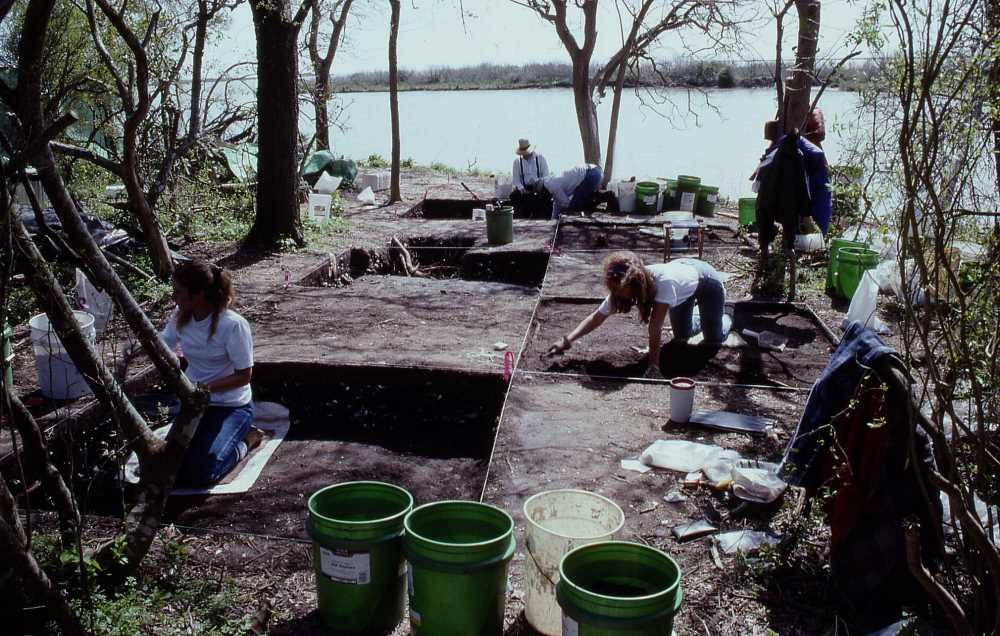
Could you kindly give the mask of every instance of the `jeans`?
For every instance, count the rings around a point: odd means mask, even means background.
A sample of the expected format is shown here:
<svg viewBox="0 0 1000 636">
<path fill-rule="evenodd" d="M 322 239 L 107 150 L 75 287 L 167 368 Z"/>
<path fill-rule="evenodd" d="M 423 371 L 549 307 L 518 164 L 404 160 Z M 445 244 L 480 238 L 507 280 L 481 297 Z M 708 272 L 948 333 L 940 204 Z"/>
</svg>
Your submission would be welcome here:
<svg viewBox="0 0 1000 636">
<path fill-rule="evenodd" d="M 588 168 L 583 181 L 576 188 L 570 201 L 568 209 L 573 210 L 579 210 L 589 206 L 593 198 L 594 193 L 599 189 L 600 184 L 603 174 L 602 169 L 598 166 L 593 166 Z"/>
<path fill-rule="evenodd" d="M 237 447 L 249 431 L 254 417 L 254 406 L 251 402 L 242 406 L 234 407 L 211 405 L 204 411 L 196 433 L 187 450 L 176 480 L 179 485 L 192 486 L 206 486 L 216 483 L 230 471 L 239 460 Z"/>
<path fill-rule="evenodd" d="M 701 260 L 685 258 L 680 260 L 698 271 L 699 281 L 696 291 L 689 299 L 669 309 L 668 313 L 674 338 L 689 338 L 700 332 L 704 333 L 704 341 L 708 344 L 718 344 L 724 341 L 731 327 L 731 318 L 724 313 L 725 291 L 721 278 L 716 270 L 709 264 Z"/>
</svg>

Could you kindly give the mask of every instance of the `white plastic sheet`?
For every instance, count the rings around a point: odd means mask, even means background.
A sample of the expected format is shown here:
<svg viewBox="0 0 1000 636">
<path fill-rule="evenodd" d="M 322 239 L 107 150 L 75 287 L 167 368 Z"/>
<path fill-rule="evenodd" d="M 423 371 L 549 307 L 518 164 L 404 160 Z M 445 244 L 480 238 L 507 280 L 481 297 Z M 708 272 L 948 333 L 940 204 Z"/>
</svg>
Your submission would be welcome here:
<svg viewBox="0 0 1000 636">
<path fill-rule="evenodd" d="M 367 187 L 359 193 L 357 197 L 358 201 L 364 204 L 374 205 L 376 202 L 375 194 L 371 187 Z"/>
<path fill-rule="evenodd" d="M 846 319 L 846 325 L 856 321 L 861 323 L 867 328 L 882 334 L 889 332 L 888 326 L 877 317 L 877 302 L 879 287 L 874 274 L 871 270 L 866 270 L 851 300 Z"/>
</svg>

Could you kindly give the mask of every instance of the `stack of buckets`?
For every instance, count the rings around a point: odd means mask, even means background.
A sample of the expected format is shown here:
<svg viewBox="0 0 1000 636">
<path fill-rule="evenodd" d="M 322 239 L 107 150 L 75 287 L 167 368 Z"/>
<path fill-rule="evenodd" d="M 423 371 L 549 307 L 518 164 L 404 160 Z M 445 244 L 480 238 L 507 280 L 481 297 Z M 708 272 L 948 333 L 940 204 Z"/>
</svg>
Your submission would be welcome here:
<svg viewBox="0 0 1000 636">
<path fill-rule="evenodd" d="M 340 633 L 389 633 L 404 614 L 404 590 L 408 597 L 411 633 L 440 635 L 503 634 L 508 565 L 516 547 L 513 518 L 501 509 L 477 502 L 442 501 L 413 508 L 413 497 L 401 487 L 377 482 L 347 482 L 322 489 L 310 496 L 307 529 L 312 538 L 320 617 L 326 626 Z M 538 494 L 525 502 L 524 511 L 527 521 L 526 616 L 534 628 L 545 634 L 669 634 L 681 600 L 679 567 L 667 554 L 640 544 L 609 541 L 624 525 L 622 509 L 606 498 L 585 491 L 563 490 Z"/>
<path fill-rule="evenodd" d="M 832 240 L 830 244 L 828 272 L 826 284 L 828 291 L 844 299 L 851 300 L 860 282 L 865 271 L 877 267 L 879 260 L 879 253 L 872 250 L 864 243 L 838 238 Z"/>
</svg>

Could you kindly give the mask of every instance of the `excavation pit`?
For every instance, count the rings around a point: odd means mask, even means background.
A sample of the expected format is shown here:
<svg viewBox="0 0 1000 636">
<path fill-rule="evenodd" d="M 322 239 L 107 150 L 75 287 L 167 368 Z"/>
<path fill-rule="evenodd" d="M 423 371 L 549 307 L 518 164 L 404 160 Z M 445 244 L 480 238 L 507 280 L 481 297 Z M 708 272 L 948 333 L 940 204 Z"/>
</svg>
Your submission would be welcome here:
<svg viewBox="0 0 1000 636">
<path fill-rule="evenodd" d="M 474 247 L 477 239 L 470 237 L 458 237 L 446 239 L 431 237 L 414 237 L 392 242 L 389 246 L 378 249 L 352 248 L 342 253 L 334 260 L 329 259 L 299 282 L 305 286 L 338 287 L 347 285 L 364 276 L 396 276 L 443 280 L 487 281 L 532 287 L 540 287 L 546 270 L 549 254 L 535 245 L 515 244 L 497 247 Z"/>
<path fill-rule="evenodd" d="M 285 441 L 279 446 L 252 488 L 247 493 L 212 497 L 172 497 L 168 506 L 168 520 L 182 525 L 307 539 L 305 531 L 306 501 L 314 491 L 330 484 L 358 480 L 386 481 L 408 489 L 418 504 L 445 499 L 477 499 L 481 493 L 506 385 L 498 375 L 346 367 L 318 372 L 301 369 L 263 369 L 264 382 L 255 386 L 255 399 L 280 402 L 289 407 L 291 425 Z"/>
<path fill-rule="evenodd" d="M 409 210 L 404 216 L 431 219 L 471 219 L 473 209 L 484 208 L 488 204 L 497 207 L 511 205 L 508 200 L 494 199 L 477 200 L 473 199 L 424 199 Z M 514 206 L 514 219 L 550 219 L 551 211 L 550 207 L 536 208 Z"/>
<path fill-rule="evenodd" d="M 662 224 L 651 224 L 643 222 L 619 223 L 602 221 L 600 222 L 572 219 L 561 224 L 558 234 L 557 246 L 563 250 L 629 250 L 658 251 L 662 254 L 664 250 L 664 244 Z M 737 232 L 728 226 L 714 223 L 705 225 L 703 246 L 713 247 L 729 245 L 734 247 L 740 244 Z M 688 230 L 677 228 L 672 232 L 671 252 L 677 255 L 697 252 L 698 247 L 697 230 Z"/>
<path fill-rule="evenodd" d="M 787 348 L 782 352 L 761 349 L 752 343 L 730 348 L 693 345 L 670 339 L 669 322 L 665 324 L 659 367 L 664 377 L 688 376 L 705 382 L 786 387 L 810 387 L 825 367 L 834 345 L 811 313 L 793 304 L 781 303 L 739 302 L 734 305 L 733 330 L 771 331 L 788 339 Z M 574 328 L 580 321 L 597 308 L 599 301 L 545 299 L 539 304 L 522 364 L 524 368 L 536 371 L 579 374 L 594 377 L 642 377 L 647 367 L 647 356 L 633 348 L 646 348 L 648 340 L 647 327 L 637 319 L 637 313 L 611 316 L 598 330 L 579 340 L 564 354 L 551 357 L 544 355 L 549 347 Z"/>
</svg>

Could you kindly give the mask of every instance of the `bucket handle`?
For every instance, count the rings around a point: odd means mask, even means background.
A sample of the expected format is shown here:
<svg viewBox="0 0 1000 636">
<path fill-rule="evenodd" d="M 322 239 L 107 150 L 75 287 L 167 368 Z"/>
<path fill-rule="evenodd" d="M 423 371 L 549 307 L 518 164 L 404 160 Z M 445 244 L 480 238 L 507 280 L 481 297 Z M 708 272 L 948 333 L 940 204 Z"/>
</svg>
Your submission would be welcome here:
<svg viewBox="0 0 1000 636">
<path fill-rule="evenodd" d="M 554 587 L 557 585 L 557 582 L 549 575 L 536 558 L 532 548 L 532 542 L 530 537 L 526 537 L 525 542 L 526 550 L 539 573 Z"/>
</svg>

